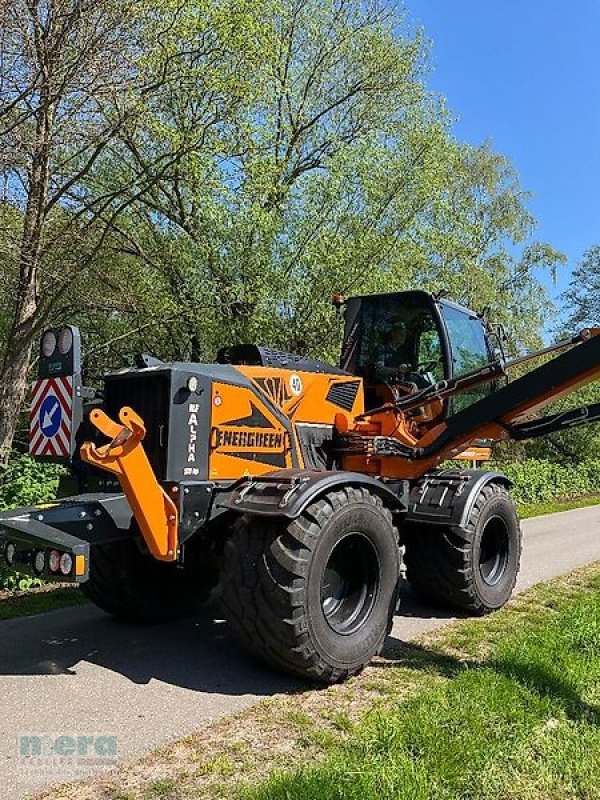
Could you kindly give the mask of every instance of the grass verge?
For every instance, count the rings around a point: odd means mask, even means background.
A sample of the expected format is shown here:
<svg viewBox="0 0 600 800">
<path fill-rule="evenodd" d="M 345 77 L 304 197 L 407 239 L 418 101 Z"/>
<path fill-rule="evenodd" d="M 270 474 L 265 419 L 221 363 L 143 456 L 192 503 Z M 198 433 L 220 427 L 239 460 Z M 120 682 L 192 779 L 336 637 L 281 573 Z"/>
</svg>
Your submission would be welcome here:
<svg viewBox="0 0 600 800">
<path fill-rule="evenodd" d="M 406 799 L 525 800 L 599 800 L 600 791 L 600 568 L 599 564 L 531 590 L 515 598 L 503 611 L 485 619 L 460 621 L 411 645 L 390 638 L 384 656 L 348 683 L 321 690 L 306 688 L 291 696 L 273 698 L 119 768 L 115 773 L 44 793 L 45 800 L 129 800 L 239 798 L 246 800 L 388 800 Z"/>
<path fill-rule="evenodd" d="M 86 598 L 78 588 L 48 586 L 40 588 L 32 589 L 19 592 L 0 592 L 0 621 L 17 617 L 33 615 L 86 603 Z"/>
<path fill-rule="evenodd" d="M 596 505 L 600 504 L 600 495 L 562 499 L 551 501 L 535 503 L 517 503 L 518 512 L 521 519 L 525 519 L 538 516 Z"/>
<path fill-rule="evenodd" d="M 442 671 L 444 679 L 410 701 L 371 711 L 356 727 L 348 741 L 331 744 L 323 763 L 276 774 L 260 785 L 246 788 L 242 795 L 248 800 L 369 800 L 396 800 L 401 786 L 402 797 L 416 800 L 468 798 L 487 800 L 501 798 L 599 798 L 600 792 L 600 576 L 596 576 L 589 589 L 567 602 L 549 604 L 544 611 L 536 609 L 519 619 L 519 628 L 481 651 L 484 640 L 474 626 L 465 626 L 468 636 L 458 639 L 460 660 L 451 655 L 446 639 L 445 654 L 452 659 Z"/>
</svg>

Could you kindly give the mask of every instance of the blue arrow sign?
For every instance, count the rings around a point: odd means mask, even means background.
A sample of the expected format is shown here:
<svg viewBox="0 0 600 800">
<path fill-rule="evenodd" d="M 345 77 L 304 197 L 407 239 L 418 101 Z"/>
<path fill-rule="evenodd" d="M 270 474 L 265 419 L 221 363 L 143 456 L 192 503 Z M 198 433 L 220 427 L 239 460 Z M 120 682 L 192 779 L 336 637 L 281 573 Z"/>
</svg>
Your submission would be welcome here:
<svg viewBox="0 0 600 800">
<path fill-rule="evenodd" d="M 48 438 L 54 437 L 58 431 L 61 423 L 62 413 L 60 403 L 56 397 L 49 395 L 44 400 L 41 405 L 39 413 L 39 422 L 42 433 Z"/>
</svg>

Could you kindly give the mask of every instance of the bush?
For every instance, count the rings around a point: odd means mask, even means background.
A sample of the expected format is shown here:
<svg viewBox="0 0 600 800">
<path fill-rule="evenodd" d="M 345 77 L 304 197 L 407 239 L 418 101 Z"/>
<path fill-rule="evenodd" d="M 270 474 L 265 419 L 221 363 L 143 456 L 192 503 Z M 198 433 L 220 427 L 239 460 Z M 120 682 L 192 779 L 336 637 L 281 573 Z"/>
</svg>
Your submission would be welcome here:
<svg viewBox="0 0 600 800">
<path fill-rule="evenodd" d="M 596 494 L 600 493 L 600 459 L 589 459 L 573 464 L 562 464 L 544 459 L 528 459 L 521 462 L 495 462 L 491 466 L 505 474 L 513 483 L 512 494 L 516 501 L 522 503 L 536 503 Z"/>
<path fill-rule="evenodd" d="M 32 505 L 53 499 L 56 495 L 60 475 L 64 472 L 64 468 L 55 464 L 48 464 L 37 461 L 27 455 L 14 454 L 11 458 L 7 467 L 0 472 L 0 510 Z M 40 580 L 7 569 L 0 566 L 0 590 L 24 590 L 41 584 Z"/>
<path fill-rule="evenodd" d="M 37 461 L 25 454 L 15 454 L 11 458 L 7 467 L 0 471 L 0 510 L 30 505 L 54 499 L 57 489 L 60 475 L 64 473 L 64 468 L 56 464 L 45 463 Z"/>
</svg>

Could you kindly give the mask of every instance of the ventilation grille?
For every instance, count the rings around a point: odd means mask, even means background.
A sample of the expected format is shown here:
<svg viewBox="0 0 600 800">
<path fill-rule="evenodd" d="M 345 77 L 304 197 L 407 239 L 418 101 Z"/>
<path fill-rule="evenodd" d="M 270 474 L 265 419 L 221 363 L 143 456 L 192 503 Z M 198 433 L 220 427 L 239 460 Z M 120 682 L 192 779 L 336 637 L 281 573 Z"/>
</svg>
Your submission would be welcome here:
<svg viewBox="0 0 600 800">
<path fill-rule="evenodd" d="M 360 385 L 360 381 L 346 381 L 332 384 L 326 397 L 326 400 L 344 410 L 351 411 L 355 402 L 358 391 Z"/>
<path fill-rule="evenodd" d="M 167 468 L 168 438 L 170 403 L 170 373 L 155 373 L 145 374 L 141 371 L 107 376 L 105 387 L 105 398 L 104 407 L 107 413 L 113 420 L 118 421 L 118 413 L 123 406 L 130 406 L 144 421 L 147 433 L 144 442 L 144 448 L 158 480 L 165 480 Z"/>
<path fill-rule="evenodd" d="M 252 345 L 235 345 L 219 349 L 217 356 L 217 363 L 221 364 L 265 366 L 314 373 L 339 374 L 345 374 L 344 370 L 321 361 L 267 347 Z"/>
</svg>

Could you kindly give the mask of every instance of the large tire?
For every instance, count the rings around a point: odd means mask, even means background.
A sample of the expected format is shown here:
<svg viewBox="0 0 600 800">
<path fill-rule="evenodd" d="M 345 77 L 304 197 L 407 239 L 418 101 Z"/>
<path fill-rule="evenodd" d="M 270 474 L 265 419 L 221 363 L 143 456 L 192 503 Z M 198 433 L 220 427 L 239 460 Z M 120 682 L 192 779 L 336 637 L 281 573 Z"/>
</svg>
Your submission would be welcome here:
<svg viewBox="0 0 600 800">
<path fill-rule="evenodd" d="M 361 488 L 348 487 L 323 496 L 293 521 L 244 516 L 236 522 L 232 535 L 225 546 L 222 576 L 222 599 L 229 624 L 245 648 L 257 657 L 291 674 L 323 683 L 334 683 L 360 671 L 381 649 L 391 626 L 396 605 L 400 570 L 399 543 L 390 512 L 378 497 Z"/>
<path fill-rule="evenodd" d="M 515 586 L 520 564 L 522 536 L 514 504 L 505 487 L 497 483 L 489 483 L 481 489 L 474 503 L 467 525 L 460 531 L 434 525 L 412 525 L 404 531 L 406 577 L 414 591 L 424 599 L 476 615 L 482 615 L 501 608 L 509 599 Z"/>
<path fill-rule="evenodd" d="M 202 567 L 195 553 L 190 555 L 183 568 L 171 563 L 160 562 L 142 552 L 132 538 L 116 542 L 92 546 L 91 552 L 89 580 L 82 584 L 83 593 L 96 605 L 106 612 L 123 620 L 139 623 L 158 623 L 178 618 L 196 609 L 208 596 L 217 579 L 216 573 Z"/>
</svg>

